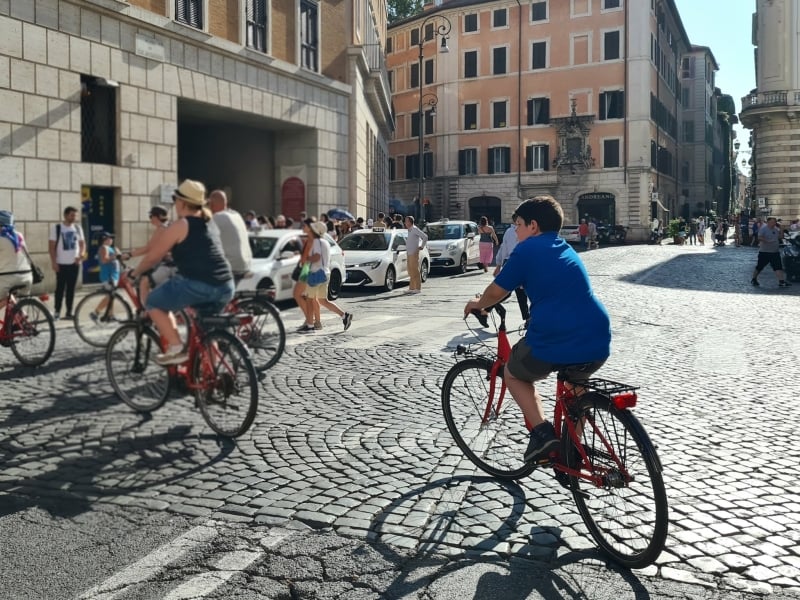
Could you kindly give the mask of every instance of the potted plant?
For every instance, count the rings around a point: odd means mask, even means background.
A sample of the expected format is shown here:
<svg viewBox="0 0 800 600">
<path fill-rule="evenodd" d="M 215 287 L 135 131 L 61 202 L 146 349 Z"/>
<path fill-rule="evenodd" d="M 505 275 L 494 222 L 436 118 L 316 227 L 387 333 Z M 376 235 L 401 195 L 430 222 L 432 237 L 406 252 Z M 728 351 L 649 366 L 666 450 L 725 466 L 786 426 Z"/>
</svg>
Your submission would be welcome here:
<svg viewBox="0 0 800 600">
<path fill-rule="evenodd" d="M 681 234 L 681 230 L 682 224 L 679 219 L 674 219 L 669 221 L 668 228 L 668 235 L 672 237 L 674 245 L 683 245 L 685 238 Z"/>
</svg>

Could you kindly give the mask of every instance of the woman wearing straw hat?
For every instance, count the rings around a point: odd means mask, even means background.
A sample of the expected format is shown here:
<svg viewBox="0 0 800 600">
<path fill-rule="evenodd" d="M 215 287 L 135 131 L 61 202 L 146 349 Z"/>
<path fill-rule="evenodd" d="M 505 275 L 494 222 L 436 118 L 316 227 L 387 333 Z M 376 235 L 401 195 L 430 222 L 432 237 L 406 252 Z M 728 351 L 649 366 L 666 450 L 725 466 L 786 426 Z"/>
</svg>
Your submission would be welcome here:
<svg viewBox="0 0 800 600">
<path fill-rule="evenodd" d="M 178 274 L 150 292 L 146 305 L 152 320 L 167 344 L 165 352 L 156 356 L 156 362 L 161 365 L 180 364 L 187 360 L 187 355 L 183 347 L 172 311 L 195 305 L 209 305 L 219 311 L 233 298 L 234 290 L 232 270 L 223 252 L 218 230 L 211 217 L 210 211 L 204 207 L 206 188 L 202 183 L 188 179 L 183 181 L 173 194 L 174 207 L 178 218 L 158 238 L 137 267 L 129 273 L 133 278 L 145 272 L 171 252 Z"/>
</svg>

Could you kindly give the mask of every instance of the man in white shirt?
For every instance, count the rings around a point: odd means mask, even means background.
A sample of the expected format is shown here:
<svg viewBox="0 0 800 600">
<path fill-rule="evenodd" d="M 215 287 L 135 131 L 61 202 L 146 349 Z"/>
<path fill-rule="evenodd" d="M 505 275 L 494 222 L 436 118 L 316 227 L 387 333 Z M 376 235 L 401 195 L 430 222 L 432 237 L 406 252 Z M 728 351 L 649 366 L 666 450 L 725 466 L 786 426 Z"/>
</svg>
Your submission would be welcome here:
<svg viewBox="0 0 800 600">
<path fill-rule="evenodd" d="M 247 227 L 242 217 L 238 212 L 228 209 L 228 202 L 225 192 L 221 190 L 213 190 L 209 196 L 208 205 L 213 215 L 212 219 L 218 227 L 224 254 L 231 266 L 234 276 L 237 281 L 250 270 L 252 262 L 252 252 L 249 242 Z"/>
<path fill-rule="evenodd" d="M 77 208 L 69 206 L 63 211 L 63 221 L 51 227 L 49 237 L 49 251 L 52 269 L 56 273 L 55 310 L 55 319 L 59 319 L 62 305 L 66 294 L 66 313 L 65 318 L 69 320 L 73 318 L 73 306 L 75 289 L 81 265 L 86 253 L 86 245 L 83 231 L 77 222 L 78 212 Z"/>
<path fill-rule="evenodd" d="M 408 231 L 407 240 L 407 266 L 410 279 L 408 293 L 415 294 L 421 293 L 421 277 L 419 267 L 419 250 L 425 247 L 428 241 L 428 236 L 415 225 L 415 218 L 408 215 L 405 219 L 405 224 Z"/>
</svg>

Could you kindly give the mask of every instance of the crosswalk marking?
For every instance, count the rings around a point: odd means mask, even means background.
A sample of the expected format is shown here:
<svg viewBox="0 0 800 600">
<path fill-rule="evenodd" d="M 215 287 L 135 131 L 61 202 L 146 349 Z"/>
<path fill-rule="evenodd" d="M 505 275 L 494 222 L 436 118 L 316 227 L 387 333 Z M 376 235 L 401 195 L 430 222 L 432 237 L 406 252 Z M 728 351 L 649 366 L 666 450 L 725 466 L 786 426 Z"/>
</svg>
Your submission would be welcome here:
<svg viewBox="0 0 800 600">
<path fill-rule="evenodd" d="M 159 578 L 169 565 L 184 557 L 197 547 L 229 532 L 235 534 L 226 523 L 209 522 L 191 529 L 175 539 L 157 548 L 149 554 L 78 596 L 79 600 L 108 600 L 123 599 L 128 593 L 135 592 L 137 585 L 159 582 Z M 217 557 L 210 570 L 194 576 L 160 596 L 165 600 L 198 600 L 211 594 L 221 586 L 265 556 L 266 551 L 298 531 L 292 529 L 276 527 L 255 535 L 248 535 L 247 546 L 258 544 L 261 549 L 239 549 L 226 552 Z M 173 586 L 175 582 L 165 581 L 164 586 Z"/>
<path fill-rule="evenodd" d="M 210 594 L 234 576 L 247 568 L 262 556 L 264 552 L 242 551 L 232 551 L 219 558 L 214 565 L 215 570 L 199 574 L 188 581 L 184 582 L 165 596 L 163 600 L 187 600 L 201 598 Z"/>
<path fill-rule="evenodd" d="M 79 596 L 80 600 L 112 600 L 124 594 L 129 586 L 150 580 L 160 572 L 170 563 L 182 557 L 195 547 L 214 538 L 217 534 L 216 528 L 206 525 L 200 525 L 190 530 L 168 543 L 163 545 L 141 559 Z"/>
</svg>

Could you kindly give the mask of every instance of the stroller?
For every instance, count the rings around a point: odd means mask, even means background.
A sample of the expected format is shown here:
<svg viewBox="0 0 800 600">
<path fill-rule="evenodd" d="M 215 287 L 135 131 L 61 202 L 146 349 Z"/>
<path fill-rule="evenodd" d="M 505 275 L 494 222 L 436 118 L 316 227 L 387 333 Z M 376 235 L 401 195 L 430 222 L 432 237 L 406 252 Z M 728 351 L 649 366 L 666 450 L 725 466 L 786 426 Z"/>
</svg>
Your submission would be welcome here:
<svg viewBox="0 0 800 600">
<path fill-rule="evenodd" d="M 784 244 L 781 249 L 781 255 L 786 278 L 791 281 L 796 281 L 800 280 L 800 232 L 793 232 L 786 235 Z"/>
</svg>

